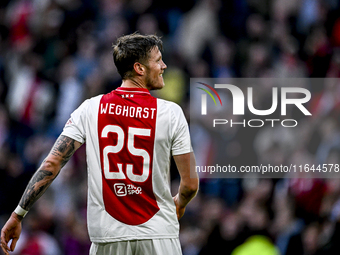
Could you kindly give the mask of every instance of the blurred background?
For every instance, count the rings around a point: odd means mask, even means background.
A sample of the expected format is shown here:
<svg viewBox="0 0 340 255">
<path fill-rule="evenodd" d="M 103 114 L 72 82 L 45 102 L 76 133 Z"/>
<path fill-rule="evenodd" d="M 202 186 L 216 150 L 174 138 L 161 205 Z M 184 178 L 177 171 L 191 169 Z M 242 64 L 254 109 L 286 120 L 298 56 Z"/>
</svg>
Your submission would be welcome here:
<svg viewBox="0 0 340 255">
<path fill-rule="evenodd" d="M 210 77 L 214 78 L 237 77 L 340 77 L 340 3 L 336 0 L 189 0 L 185 1 L 125 0 L 1 0 L 0 5 L 0 226 L 4 224 L 16 206 L 30 178 L 50 149 L 73 110 L 85 99 L 117 88 L 122 83 L 112 61 L 111 46 L 119 36 L 137 31 L 143 34 L 156 34 L 162 36 L 164 47 L 163 58 L 168 67 L 164 74 L 166 87 L 155 95 L 182 105 L 189 122 L 189 77 Z M 206 179 L 202 176 L 200 193 L 189 205 L 181 222 L 180 237 L 184 255 L 224 254 L 241 255 L 286 255 L 340 254 L 340 179 Z M 318 86 L 309 85 L 315 96 L 308 106 L 313 115 L 313 123 L 301 124 L 295 134 L 300 137 L 299 143 L 282 129 L 259 129 L 262 131 L 235 130 L 224 137 L 210 137 L 201 122 L 191 134 L 204 145 L 196 154 L 198 161 L 206 163 L 213 161 L 213 150 L 224 150 L 226 159 L 248 161 L 249 165 L 267 162 L 278 164 L 305 162 L 306 158 L 316 163 L 339 163 L 340 149 L 339 111 L 340 107 L 340 84 L 332 83 Z M 23 223 L 24 229 L 15 254 L 32 255 L 88 255 L 90 244 L 86 227 L 87 178 L 84 145 L 78 150 L 46 193 L 35 205 Z M 177 191 L 179 176 L 172 166 L 173 192 Z M 264 107 L 270 103 L 265 92 L 256 100 Z M 246 138 L 248 147 L 242 146 Z"/>
</svg>

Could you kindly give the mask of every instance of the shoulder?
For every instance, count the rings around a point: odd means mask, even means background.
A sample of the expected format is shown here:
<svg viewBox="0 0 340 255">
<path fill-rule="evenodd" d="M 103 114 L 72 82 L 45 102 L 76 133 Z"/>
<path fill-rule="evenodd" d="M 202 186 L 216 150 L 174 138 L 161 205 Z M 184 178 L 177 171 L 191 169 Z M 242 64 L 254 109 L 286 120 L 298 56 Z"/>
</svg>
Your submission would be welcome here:
<svg viewBox="0 0 340 255">
<path fill-rule="evenodd" d="M 94 97 L 92 97 L 84 101 L 84 102 L 88 102 L 86 103 L 90 104 L 96 103 L 100 102 L 100 101 L 103 96 L 103 94 L 99 94 L 101 95 L 98 95 Z"/>
<path fill-rule="evenodd" d="M 173 102 L 162 99 L 158 99 L 157 97 L 157 102 L 159 107 L 163 107 L 176 114 L 183 113 L 183 111 L 181 107 L 177 104 Z"/>
<path fill-rule="evenodd" d="M 157 111 L 161 112 L 160 113 L 160 114 L 164 114 L 169 117 L 171 124 L 176 126 L 180 124 L 180 123 L 184 124 L 187 123 L 186 118 L 182 109 L 178 104 L 173 102 L 161 99 L 156 99 L 158 100 Z"/>
<path fill-rule="evenodd" d="M 81 105 L 71 114 L 73 117 L 78 116 L 87 116 L 91 109 L 95 109 L 99 106 L 100 100 L 103 95 L 98 95 L 98 96 L 87 99 L 81 103 Z"/>
<path fill-rule="evenodd" d="M 95 104 L 99 104 L 100 101 L 103 95 L 102 94 L 85 100 L 84 99 L 83 103 L 78 107 L 85 110 L 89 107 L 93 106 Z"/>
</svg>

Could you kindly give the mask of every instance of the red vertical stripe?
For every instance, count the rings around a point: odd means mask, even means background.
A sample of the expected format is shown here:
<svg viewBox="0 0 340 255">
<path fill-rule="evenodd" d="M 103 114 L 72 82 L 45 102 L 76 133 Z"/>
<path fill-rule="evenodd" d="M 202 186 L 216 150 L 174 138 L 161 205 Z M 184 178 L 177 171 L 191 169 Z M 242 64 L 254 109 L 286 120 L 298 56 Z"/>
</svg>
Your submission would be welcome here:
<svg viewBox="0 0 340 255">
<path fill-rule="evenodd" d="M 102 172 L 103 198 L 105 209 L 110 215 L 119 221 L 131 225 L 138 225 L 144 223 L 156 214 L 159 210 L 153 191 L 152 182 L 152 168 L 155 133 L 157 106 L 156 98 L 152 97 L 149 93 L 137 93 L 121 90 L 116 90 L 102 97 L 99 108 L 98 119 L 98 132 Z M 134 148 L 143 150 L 147 152 L 150 158 L 150 163 L 148 177 L 144 182 L 133 181 L 126 175 L 127 164 L 133 164 L 133 175 L 142 175 L 143 171 L 143 157 L 134 155 L 128 148 L 128 137 L 129 127 L 145 129 L 151 130 L 150 136 L 135 135 L 133 139 L 133 144 Z M 124 131 L 124 141 L 123 148 L 117 153 L 109 153 L 108 155 L 110 172 L 119 172 L 118 164 L 122 164 L 122 169 L 125 179 L 109 179 L 105 178 L 104 167 L 104 155 L 103 151 L 106 146 L 116 146 L 118 142 L 118 134 L 113 132 L 108 133 L 107 137 L 102 137 L 102 130 L 108 125 L 117 125 Z M 143 111 L 137 116 L 136 111 L 137 107 L 142 107 Z M 132 110 L 123 116 L 122 111 L 123 108 Z M 148 118 L 139 118 L 142 116 L 146 117 L 145 112 L 148 112 Z M 151 108 L 155 109 L 152 116 Z M 106 113 L 102 112 L 101 109 L 106 109 Z"/>
</svg>

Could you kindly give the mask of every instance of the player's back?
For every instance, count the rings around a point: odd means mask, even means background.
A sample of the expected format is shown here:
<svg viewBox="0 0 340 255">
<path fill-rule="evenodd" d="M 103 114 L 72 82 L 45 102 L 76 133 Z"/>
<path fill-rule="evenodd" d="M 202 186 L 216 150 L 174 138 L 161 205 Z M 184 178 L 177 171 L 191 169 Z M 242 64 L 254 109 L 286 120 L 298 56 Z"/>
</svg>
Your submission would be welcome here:
<svg viewBox="0 0 340 255">
<path fill-rule="evenodd" d="M 89 231 L 92 242 L 107 242 L 111 241 L 158 238 L 172 238 L 178 236 L 178 222 L 176 216 L 176 210 L 170 192 L 168 179 L 171 153 L 175 155 L 189 152 L 191 148 L 189 134 L 183 113 L 177 104 L 152 97 L 147 89 L 118 88 L 110 93 L 87 100 L 72 114 L 68 125 L 66 125 L 63 133 L 81 142 L 86 142 L 89 184 L 88 205 L 88 219 Z"/>
</svg>

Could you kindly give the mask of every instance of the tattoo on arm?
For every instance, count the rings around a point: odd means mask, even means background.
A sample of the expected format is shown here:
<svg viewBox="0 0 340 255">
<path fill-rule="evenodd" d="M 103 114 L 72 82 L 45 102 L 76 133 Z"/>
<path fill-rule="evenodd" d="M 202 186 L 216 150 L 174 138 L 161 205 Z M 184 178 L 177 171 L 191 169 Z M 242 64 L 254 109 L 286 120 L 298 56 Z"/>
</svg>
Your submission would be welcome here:
<svg viewBox="0 0 340 255">
<path fill-rule="evenodd" d="M 58 174 L 61 168 L 65 165 L 79 146 L 75 146 L 76 141 L 68 137 L 61 135 L 57 140 L 54 145 L 50 153 L 52 155 L 59 158 L 60 162 L 59 170 L 58 168 L 57 171 L 50 171 L 45 164 L 46 158 L 40 168 L 34 174 L 25 190 L 23 195 L 19 203 L 22 208 L 28 211 L 34 203 L 40 198 Z"/>
<path fill-rule="evenodd" d="M 75 151 L 75 140 L 72 139 L 66 136 L 61 135 L 57 140 L 54 145 L 50 153 L 55 156 L 63 158 L 62 159 L 61 164 L 61 168 L 66 164 L 71 157 Z"/>
<path fill-rule="evenodd" d="M 44 180 L 45 178 L 53 175 L 53 173 L 49 171 L 45 170 L 38 170 L 33 176 L 25 190 L 25 191 L 19 203 L 19 204 L 23 209 L 28 210 L 29 210 L 36 200 L 39 199 L 51 183 L 53 180 L 52 178 L 48 178 L 48 180 Z"/>
</svg>

